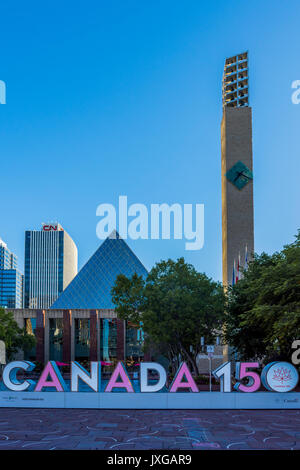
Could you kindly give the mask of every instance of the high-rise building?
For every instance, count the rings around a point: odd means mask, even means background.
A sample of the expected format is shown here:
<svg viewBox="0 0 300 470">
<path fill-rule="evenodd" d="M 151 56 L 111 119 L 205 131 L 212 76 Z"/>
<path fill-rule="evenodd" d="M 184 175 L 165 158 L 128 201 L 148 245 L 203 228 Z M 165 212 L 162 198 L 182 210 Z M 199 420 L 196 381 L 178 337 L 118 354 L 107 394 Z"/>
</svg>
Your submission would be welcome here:
<svg viewBox="0 0 300 470">
<path fill-rule="evenodd" d="M 73 240 L 60 224 L 56 223 L 43 224 L 41 231 L 25 231 L 25 264 L 24 297 L 24 304 L 25 308 L 46 308 L 50 307 L 72 280 L 77 273 L 78 259 L 77 248 Z"/>
<path fill-rule="evenodd" d="M 222 192 L 222 236 L 223 268 L 223 284 L 228 285 L 236 282 L 237 277 L 241 275 L 238 271 L 238 266 L 244 267 L 246 254 L 249 260 L 254 251 L 254 226 L 252 156 L 252 110 L 249 106 L 248 77 L 248 53 L 246 52 L 226 59 L 223 77 L 223 115 L 221 127 Z"/>
<path fill-rule="evenodd" d="M 8 249 L 6 244 L 0 238 L 0 306 L 10 308 L 22 308 L 23 304 L 23 276 L 17 268 L 17 256 Z"/>
<path fill-rule="evenodd" d="M 7 248 L 7 244 L 1 239 L 0 240 L 0 269 L 16 269 L 17 267 L 17 256 L 13 253 Z"/>
</svg>

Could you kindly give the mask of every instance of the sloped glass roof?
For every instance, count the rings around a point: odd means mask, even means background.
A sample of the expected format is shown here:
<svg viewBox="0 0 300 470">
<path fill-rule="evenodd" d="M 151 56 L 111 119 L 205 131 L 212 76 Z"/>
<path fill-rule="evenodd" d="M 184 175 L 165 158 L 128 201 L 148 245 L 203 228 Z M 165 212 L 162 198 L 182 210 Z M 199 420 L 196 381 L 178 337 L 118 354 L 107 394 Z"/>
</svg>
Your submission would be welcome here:
<svg viewBox="0 0 300 470">
<path fill-rule="evenodd" d="M 71 282 L 53 304 L 50 309 L 111 309 L 115 308 L 111 298 L 111 290 L 118 275 L 123 274 L 130 278 L 135 273 L 146 278 L 148 274 L 146 269 L 123 239 L 119 237 L 118 233 L 115 233 L 115 238 L 108 237 L 100 246 Z"/>
</svg>

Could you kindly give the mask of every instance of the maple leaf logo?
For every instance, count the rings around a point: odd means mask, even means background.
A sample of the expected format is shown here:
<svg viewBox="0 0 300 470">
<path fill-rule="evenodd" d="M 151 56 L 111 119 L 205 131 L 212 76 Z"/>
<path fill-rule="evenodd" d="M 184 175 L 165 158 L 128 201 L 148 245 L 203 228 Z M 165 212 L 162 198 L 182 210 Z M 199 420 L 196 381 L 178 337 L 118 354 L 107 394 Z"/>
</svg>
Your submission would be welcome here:
<svg viewBox="0 0 300 470">
<path fill-rule="evenodd" d="M 281 367 L 277 369 L 274 369 L 272 379 L 277 381 L 281 384 L 283 385 L 286 382 L 291 380 L 292 378 L 290 369 L 283 367 Z"/>
</svg>

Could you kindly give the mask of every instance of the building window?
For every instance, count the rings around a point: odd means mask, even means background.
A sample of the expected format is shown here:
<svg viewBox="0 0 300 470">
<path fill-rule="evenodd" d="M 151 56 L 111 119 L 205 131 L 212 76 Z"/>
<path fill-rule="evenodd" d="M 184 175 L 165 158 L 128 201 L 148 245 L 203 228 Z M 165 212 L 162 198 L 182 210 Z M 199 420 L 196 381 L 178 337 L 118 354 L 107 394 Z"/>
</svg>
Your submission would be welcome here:
<svg viewBox="0 0 300 470">
<path fill-rule="evenodd" d="M 36 318 L 25 318 L 24 321 L 26 332 L 27 334 L 31 335 L 36 336 Z M 28 360 L 31 361 L 36 360 L 36 347 L 35 345 L 32 349 L 28 350 L 24 350 L 24 360 Z"/>
<path fill-rule="evenodd" d="M 90 319 L 75 319 L 75 361 L 87 360 L 90 355 Z"/>
<path fill-rule="evenodd" d="M 62 361 L 63 353 L 63 319 L 59 318 L 49 318 L 49 348 L 50 360 L 57 361 Z"/>
<path fill-rule="evenodd" d="M 100 357 L 101 361 L 108 362 L 114 362 L 117 357 L 117 326 L 116 319 L 100 319 Z"/>
<path fill-rule="evenodd" d="M 144 337 L 144 333 L 140 325 L 134 325 L 130 322 L 126 322 L 126 361 L 127 365 L 134 365 L 134 363 L 139 362 L 143 360 L 144 354 L 143 349 Z"/>
</svg>

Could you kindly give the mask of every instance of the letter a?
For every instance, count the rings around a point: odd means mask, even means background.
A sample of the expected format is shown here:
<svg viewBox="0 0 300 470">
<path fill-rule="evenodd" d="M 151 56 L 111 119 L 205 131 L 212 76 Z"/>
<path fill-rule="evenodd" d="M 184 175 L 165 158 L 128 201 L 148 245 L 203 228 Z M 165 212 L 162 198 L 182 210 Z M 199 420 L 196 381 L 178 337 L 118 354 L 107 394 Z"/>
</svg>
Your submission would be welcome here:
<svg viewBox="0 0 300 470">
<path fill-rule="evenodd" d="M 185 362 L 183 362 L 180 366 L 172 383 L 169 391 L 172 393 L 177 391 L 178 388 L 188 388 L 194 392 L 199 392 L 198 388 Z M 184 375 L 187 380 L 188 381 L 182 381 Z"/>
<path fill-rule="evenodd" d="M 46 366 L 43 371 L 35 388 L 35 392 L 40 392 L 45 387 L 47 388 L 52 387 L 56 388 L 57 392 L 61 392 L 66 391 L 67 388 L 63 378 L 55 362 L 56 361 L 50 361 Z M 47 380 L 49 375 L 52 380 Z"/>
<path fill-rule="evenodd" d="M 134 390 L 130 380 L 122 362 L 119 362 L 116 367 L 105 389 L 105 392 L 111 392 L 113 388 L 125 388 L 127 392 L 134 392 Z M 122 380 L 123 381 L 117 381 L 119 375 Z"/>
</svg>

